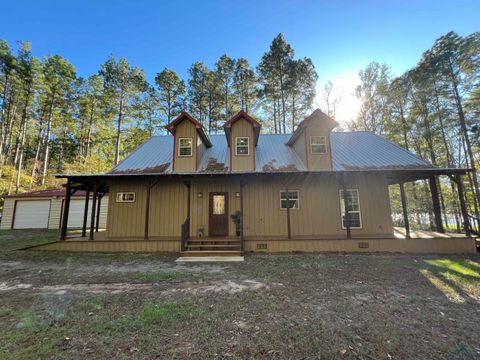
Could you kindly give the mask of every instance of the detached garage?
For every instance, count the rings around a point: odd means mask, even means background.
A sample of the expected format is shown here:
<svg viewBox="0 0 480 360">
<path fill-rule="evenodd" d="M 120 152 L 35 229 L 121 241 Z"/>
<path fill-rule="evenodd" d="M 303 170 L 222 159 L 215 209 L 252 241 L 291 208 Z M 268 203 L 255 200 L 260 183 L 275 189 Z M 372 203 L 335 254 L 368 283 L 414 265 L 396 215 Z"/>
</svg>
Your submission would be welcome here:
<svg viewBox="0 0 480 360">
<path fill-rule="evenodd" d="M 53 229 L 60 228 L 65 194 L 64 190 L 43 190 L 7 196 L 5 199 L 2 220 L 0 224 L 0 229 L 26 229 L 30 228 L 47 229 Z M 79 190 L 71 199 L 68 223 L 68 228 L 81 228 L 83 224 L 85 200 L 85 192 Z M 108 205 L 108 196 L 105 196 L 102 200 L 100 207 L 99 227 L 105 229 Z M 92 207 L 90 198 L 88 210 L 88 225 L 89 227 Z"/>
</svg>

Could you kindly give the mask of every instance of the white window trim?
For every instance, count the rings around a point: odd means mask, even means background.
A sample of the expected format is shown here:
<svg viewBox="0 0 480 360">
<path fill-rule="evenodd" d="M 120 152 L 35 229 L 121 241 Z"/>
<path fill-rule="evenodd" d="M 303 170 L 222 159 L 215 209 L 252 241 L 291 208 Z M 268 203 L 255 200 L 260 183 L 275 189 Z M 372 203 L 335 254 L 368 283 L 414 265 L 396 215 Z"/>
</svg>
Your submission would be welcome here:
<svg viewBox="0 0 480 360">
<path fill-rule="evenodd" d="M 287 190 L 280 190 L 279 193 L 279 204 L 280 210 L 285 211 L 288 209 L 286 208 L 282 208 L 282 192 L 287 192 Z M 300 208 L 300 191 L 298 190 L 288 190 L 288 192 L 297 192 L 298 194 L 298 201 L 297 199 L 298 207 L 296 208 L 290 208 L 290 210 L 299 210 Z"/>
<path fill-rule="evenodd" d="M 250 154 L 250 138 L 245 136 L 241 136 L 243 137 L 235 137 L 235 155 L 238 156 L 249 156 Z M 247 153 L 245 154 L 239 154 L 238 151 L 238 147 L 237 140 L 239 139 L 247 139 Z M 241 147 L 246 147 L 243 145 L 241 145 Z"/>
<path fill-rule="evenodd" d="M 357 213 L 358 212 L 359 216 L 360 226 L 358 227 L 350 226 L 350 229 L 362 229 L 363 227 L 362 214 L 361 210 L 360 197 L 359 189 L 357 188 L 353 188 L 349 189 L 345 189 L 348 191 L 355 191 L 357 192 L 358 202 L 358 211 L 352 211 L 354 212 L 352 213 Z M 343 223 L 344 203 L 343 199 L 342 198 L 343 189 L 339 189 L 340 212 L 340 220 L 341 228 L 345 230 L 346 228 Z M 351 214 L 352 212 L 348 212 Z"/>
<path fill-rule="evenodd" d="M 136 193 L 134 192 L 117 192 L 116 195 L 116 202 L 121 203 L 134 203 L 136 200 Z M 123 197 L 128 194 L 133 194 L 133 200 L 124 200 Z"/>
<path fill-rule="evenodd" d="M 327 137 L 323 135 L 313 135 L 315 136 L 310 136 L 310 154 L 313 155 L 324 155 L 328 154 L 328 148 L 327 141 Z M 316 145 L 325 145 L 325 152 L 313 152 L 311 147 Z M 324 143 L 325 144 L 312 144 L 312 140 L 315 138 L 319 138 L 323 139 Z"/>
<path fill-rule="evenodd" d="M 177 151 L 178 157 L 189 157 L 193 156 L 193 138 L 189 137 L 181 137 L 179 138 L 178 139 L 178 149 Z M 181 147 L 181 140 L 185 140 L 183 139 L 187 139 L 191 141 L 190 151 L 190 155 L 181 155 L 181 148 L 188 148 L 186 147 Z"/>
</svg>

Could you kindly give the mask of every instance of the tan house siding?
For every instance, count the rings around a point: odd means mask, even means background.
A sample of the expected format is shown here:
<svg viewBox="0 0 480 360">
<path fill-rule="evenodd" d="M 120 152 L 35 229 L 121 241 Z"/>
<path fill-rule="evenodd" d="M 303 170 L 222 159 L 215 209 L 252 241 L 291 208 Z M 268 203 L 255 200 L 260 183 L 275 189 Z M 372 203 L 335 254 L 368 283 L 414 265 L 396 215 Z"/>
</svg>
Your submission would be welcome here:
<svg viewBox="0 0 480 360">
<path fill-rule="evenodd" d="M 197 132 L 194 124 L 187 120 L 183 120 L 175 127 L 174 146 L 174 171 L 178 173 L 185 172 L 193 172 L 196 170 L 197 162 Z M 179 138 L 192 138 L 192 156 L 178 156 Z"/>
<path fill-rule="evenodd" d="M 232 124 L 231 135 L 231 142 L 230 147 L 232 164 L 231 165 L 231 171 L 253 171 L 255 168 L 255 155 L 254 132 L 253 127 L 251 123 L 243 119 L 239 119 Z M 237 137 L 249 137 L 249 155 L 236 155 L 235 146 Z"/>
<path fill-rule="evenodd" d="M 125 180 L 120 182 L 112 182 L 110 185 L 110 192 L 108 212 L 106 237 L 111 238 L 143 238 L 145 225 L 146 191 L 146 181 Z M 116 193 L 119 192 L 133 192 L 136 194 L 134 203 L 116 203 Z"/>
<path fill-rule="evenodd" d="M 164 180 L 152 188 L 150 202 L 149 231 L 149 239 L 162 238 L 181 238 L 181 225 L 185 220 L 187 216 L 187 202 L 188 190 L 184 183 L 180 181 Z M 137 209 L 143 213 L 146 207 Z"/>
<path fill-rule="evenodd" d="M 305 128 L 304 135 L 304 143 L 306 143 L 306 165 L 309 169 L 316 170 L 332 170 L 331 157 L 330 132 L 325 123 L 312 122 Z M 327 148 L 327 154 L 312 154 L 310 147 L 310 138 L 313 136 L 326 136 Z"/>
<path fill-rule="evenodd" d="M 15 204 L 15 199 L 13 198 L 6 198 L 4 202 L 2 217 L 1 224 L 0 223 L 1 229 L 11 229 Z"/>
<path fill-rule="evenodd" d="M 328 175 L 316 175 L 304 180 L 297 180 L 289 184 L 288 190 L 299 190 L 299 209 L 290 209 L 292 238 L 341 238 L 346 236 L 346 230 L 341 227 L 339 184 L 334 178 Z M 247 239 L 278 238 L 287 238 L 287 211 L 280 209 L 280 191 L 287 187 L 282 183 L 286 178 L 259 176 L 244 179 L 244 234 Z M 112 182 L 107 229 L 107 237 L 112 239 L 123 238 L 144 238 L 145 219 L 146 182 L 130 181 Z M 181 226 L 187 215 L 187 204 L 188 188 L 181 182 L 172 179 L 160 181 L 151 191 L 149 233 L 150 239 L 178 239 L 181 235 Z M 361 175 L 348 183 L 348 189 L 354 188 L 359 190 L 362 225 L 362 229 L 352 229 L 352 235 L 359 237 L 391 237 L 393 233 L 387 184 L 379 175 Z M 230 216 L 240 209 L 240 198 L 234 195 L 240 191 L 239 180 L 233 178 L 209 179 L 195 179 L 191 181 L 191 193 L 190 236 L 197 237 L 199 229 L 203 229 L 205 237 L 209 235 L 209 193 L 214 192 L 228 192 L 228 236 L 232 237 L 236 236 L 234 223 Z M 136 191 L 136 203 L 117 203 L 114 198 L 117 191 Z"/>
<path fill-rule="evenodd" d="M 310 177 L 309 180 L 292 182 L 288 187 L 289 190 L 299 190 L 299 209 L 291 209 L 290 212 L 292 237 L 335 238 L 346 236 L 346 232 L 341 226 L 340 203 L 339 195 L 340 185 L 334 178 L 327 175 L 322 175 L 315 177 Z M 287 237 L 287 217 L 286 210 L 280 209 L 280 191 L 286 188 L 280 180 L 259 178 L 252 181 L 246 181 L 244 192 L 245 199 L 244 232 L 246 238 Z M 389 195 L 386 182 L 379 176 L 359 176 L 356 180 L 349 183 L 347 188 L 357 188 L 359 193 L 362 221 L 362 229 L 352 229 L 352 236 L 375 236 L 379 237 L 392 236 L 393 232 L 393 227 L 390 215 Z"/>
<path fill-rule="evenodd" d="M 234 195 L 235 193 L 240 191 L 239 181 L 232 179 L 200 179 L 192 182 L 192 189 L 191 193 L 192 197 L 190 235 L 195 238 L 198 234 L 198 229 L 203 227 L 205 236 L 208 236 L 209 232 L 209 194 L 212 192 L 228 192 L 228 219 L 229 223 L 228 230 L 228 236 L 235 236 L 235 225 L 230 216 L 240 209 L 240 199 Z M 202 197 L 197 197 L 200 192 L 202 193 Z"/>
</svg>

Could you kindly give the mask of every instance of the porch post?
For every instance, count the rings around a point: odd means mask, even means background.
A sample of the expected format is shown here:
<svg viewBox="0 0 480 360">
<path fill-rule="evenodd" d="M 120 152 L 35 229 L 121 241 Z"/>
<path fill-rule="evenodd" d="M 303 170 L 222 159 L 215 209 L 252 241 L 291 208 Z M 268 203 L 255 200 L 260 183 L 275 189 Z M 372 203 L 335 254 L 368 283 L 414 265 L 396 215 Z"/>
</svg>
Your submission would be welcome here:
<svg viewBox="0 0 480 360">
<path fill-rule="evenodd" d="M 90 188 L 88 186 L 87 188 L 85 198 L 84 212 L 83 217 L 82 236 L 83 237 L 87 236 L 86 235 L 86 231 L 88 215 L 89 201 L 90 192 Z"/>
<path fill-rule="evenodd" d="M 457 174 L 456 176 L 455 174 L 455 181 L 457 185 L 458 192 L 461 210 L 462 215 L 463 219 L 465 232 L 466 236 L 470 237 L 471 235 L 469 221 L 468 216 L 468 212 L 466 206 L 464 194 L 464 190 L 461 175 Z"/>
<path fill-rule="evenodd" d="M 347 191 L 346 183 L 343 178 L 341 183 L 342 187 L 343 195 L 344 206 L 345 216 L 345 224 L 347 235 L 347 239 L 351 239 L 352 238 L 351 234 L 349 206 L 348 202 Z"/>
<path fill-rule="evenodd" d="M 92 207 L 91 216 L 90 231 L 89 240 L 94 240 L 95 219 L 96 208 L 97 192 L 97 183 L 95 182 L 93 186 L 93 192 Z"/>
<path fill-rule="evenodd" d="M 436 229 L 437 232 L 444 233 L 444 230 L 442 221 L 441 208 L 439 198 L 439 191 L 437 183 L 437 177 L 433 176 L 429 178 L 429 184 L 431 192 L 433 208 L 434 213 L 435 217 Z"/>
<path fill-rule="evenodd" d="M 61 231 L 60 240 L 64 240 L 66 239 L 67 231 L 68 219 L 69 211 L 71 196 L 71 184 L 69 179 L 67 180 L 66 189 L 66 195 L 64 203 L 62 222 L 62 226 Z"/>
<path fill-rule="evenodd" d="M 99 228 L 100 212 L 101 207 L 101 203 L 102 197 L 105 195 L 99 193 L 98 198 L 97 208 L 96 219 L 95 232 L 98 232 Z"/>
<path fill-rule="evenodd" d="M 243 227 L 244 219 L 244 215 L 243 196 L 243 190 L 244 184 L 242 180 L 240 180 L 240 227 L 240 231 L 241 249 L 242 253 L 244 250 L 244 225 Z"/>
<path fill-rule="evenodd" d="M 144 240 L 148 240 L 149 236 L 149 228 L 150 200 L 151 189 L 152 185 L 150 183 L 147 185 L 146 198 L 145 218 L 144 231 Z"/>
<path fill-rule="evenodd" d="M 407 201 L 405 192 L 404 188 L 404 184 L 405 183 L 401 182 L 399 183 L 402 206 L 404 222 L 404 224 L 406 232 L 406 238 L 411 238 L 410 231 L 410 227 L 409 223 L 407 205 Z"/>
</svg>

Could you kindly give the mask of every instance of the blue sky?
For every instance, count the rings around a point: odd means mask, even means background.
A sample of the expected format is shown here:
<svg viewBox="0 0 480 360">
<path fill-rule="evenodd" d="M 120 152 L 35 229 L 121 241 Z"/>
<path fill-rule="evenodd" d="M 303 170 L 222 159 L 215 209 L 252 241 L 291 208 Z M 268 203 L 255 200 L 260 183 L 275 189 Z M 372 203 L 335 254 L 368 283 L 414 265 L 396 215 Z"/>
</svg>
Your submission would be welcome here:
<svg viewBox="0 0 480 360">
<path fill-rule="evenodd" d="M 147 78 L 152 81 L 156 73 L 166 67 L 176 70 L 181 76 L 186 77 L 189 66 L 196 61 L 203 61 L 211 67 L 223 52 L 233 57 L 245 57 L 255 66 L 274 37 L 281 31 L 293 46 L 298 57 L 312 57 L 320 78 L 319 86 L 330 78 L 343 91 L 345 118 L 352 115 L 348 113 L 355 104 L 350 97 L 357 80 L 356 74 L 372 60 L 390 64 L 394 73 L 398 74 L 415 65 L 424 50 L 428 49 L 436 38 L 452 29 L 462 35 L 480 30 L 480 0 L 424 1 L 419 0 L 351 1 L 311 1 L 301 0 L 279 1 L 188 1 L 184 0 L 168 1 L 123 0 L 44 1 L 1 0 L 0 37 L 12 44 L 19 40 L 31 40 L 35 56 L 59 53 L 75 65 L 80 76 L 86 76 L 97 71 L 101 63 L 112 53 L 117 57 L 125 57 L 133 64 L 146 70 Z"/>
</svg>

